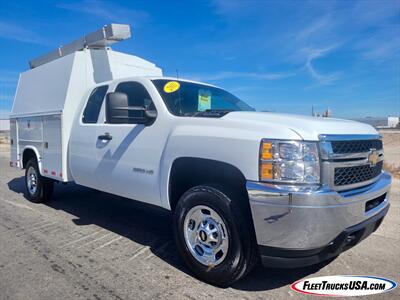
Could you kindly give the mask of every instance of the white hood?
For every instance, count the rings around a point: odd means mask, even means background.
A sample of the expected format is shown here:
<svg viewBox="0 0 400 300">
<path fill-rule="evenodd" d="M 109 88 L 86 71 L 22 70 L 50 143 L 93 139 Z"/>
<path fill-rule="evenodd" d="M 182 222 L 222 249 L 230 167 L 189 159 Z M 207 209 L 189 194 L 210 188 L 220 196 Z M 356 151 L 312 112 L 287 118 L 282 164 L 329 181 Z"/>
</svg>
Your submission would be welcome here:
<svg viewBox="0 0 400 300">
<path fill-rule="evenodd" d="M 322 134 L 379 134 L 372 126 L 359 122 L 341 119 L 316 117 L 290 114 L 283 114 L 263 112 L 230 112 L 221 119 L 224 119 L 234 121 L 239 121 L 245 123 L 259 123 L 260 127 L 264 125 L 276 125 L 289 128 L 297 133 L 305 140 L 318 140 L 318 136 Z"/>
</svg>

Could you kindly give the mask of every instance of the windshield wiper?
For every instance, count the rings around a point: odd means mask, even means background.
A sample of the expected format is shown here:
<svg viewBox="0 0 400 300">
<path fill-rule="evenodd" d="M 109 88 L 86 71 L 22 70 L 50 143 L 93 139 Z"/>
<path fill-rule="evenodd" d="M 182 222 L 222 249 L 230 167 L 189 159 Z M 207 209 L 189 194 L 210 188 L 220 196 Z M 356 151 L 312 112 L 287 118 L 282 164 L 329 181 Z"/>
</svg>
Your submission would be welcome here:
<svg viewBox="0 0 400 300">
<path fill-rule="evenodd" d="M 225 115 L 230 112 L 235 111 L 233 110 L 232 110 L 214 109 L 208 109 L 204 111 L 198 111 L 192 114 L 191 116 L 194 117 L 198 116 L 205 117 L 221 117 Z"/>
</svg>

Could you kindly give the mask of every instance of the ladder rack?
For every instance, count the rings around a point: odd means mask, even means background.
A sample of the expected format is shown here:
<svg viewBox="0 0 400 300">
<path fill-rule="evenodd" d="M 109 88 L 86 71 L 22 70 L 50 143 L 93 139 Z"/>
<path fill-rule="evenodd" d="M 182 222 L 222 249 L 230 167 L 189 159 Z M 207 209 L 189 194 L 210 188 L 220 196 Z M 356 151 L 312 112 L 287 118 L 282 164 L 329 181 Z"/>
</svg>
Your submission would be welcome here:
<svg viewBox="0 0 400 300">
<path fill-rule="evenodd" d="M 100 29 L 74 41 L 68 44 L 61 46 L 54 50 L 42 56 L 38 57 L 34 59 L 29 62 L 30 68 L 32 69 L 74 52 L 82 50 L 86 48 L 105 48 L 120 41 L 128 39 L 131 37 L 131 33 L 130 26 L 126 24 L 110 24 L 104 26 Z"/>
</svg>

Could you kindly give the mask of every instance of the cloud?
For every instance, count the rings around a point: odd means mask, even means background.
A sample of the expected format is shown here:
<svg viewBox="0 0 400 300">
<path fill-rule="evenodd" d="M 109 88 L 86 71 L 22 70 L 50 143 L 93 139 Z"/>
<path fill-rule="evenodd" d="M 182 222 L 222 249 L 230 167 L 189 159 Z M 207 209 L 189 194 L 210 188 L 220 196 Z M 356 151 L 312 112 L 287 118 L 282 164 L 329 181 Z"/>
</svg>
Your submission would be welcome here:
<svg viewBox="0 0 400 300">
<path fill-rule="evenodd" d="M 386 28 L 377 32 L 373 35 L 371 35 L 366 38 L 361 38 L 355 41 L 353 45 L 354 50 L 360 52 L 360 57 L 366 60 L 371 60 L 380 63 L 389 60 L 393 58 L 400 53 L 400 38 L 398 29 L 394 28 L 393 30 Z"/>
<path fill-rule="evenodd" d="M 14 40 L 26 43 L 28 43 L 45 45 L 49 44 L 45 40 L 33 32 L 25 28 L 18 25 L 13 24 L 0 21 L 0 38 Z"/>
<path fill-rule="evenodd" d="M 150 19 L 150 15 L 146 12 L 142 10 L 129 9 L 125 7 L 116 4 L 110 1 L 90 0 L 85 0 L 81 2 L 65 3 L 56 4 L 56 7 L 63 9 L 80 13 L 92 15 L 99 18 L 109 21 L 118 22 L 125 22 L 137 25 L 147 21 Z"/>
<path fill-rule="evenodd" d="M 382 0 L 380 1 L 356 1 L 352 10 L 352 16 L 354 21 L 364 27 L 369 26 L 384 26 L 391 23 L 393 21 L 398 24 L 398 20 L 400 9 L 400 2 L 396 0 Z"/>
<path fill-rule="evenodd" d="M 365 49 L 362 54 L 363 58 L 368 59 L 370 59 L 378 61 L 386 60 L 391 58 L 397 54 L 399 53 L 400 47 L 400 39 L 398 38 L 394 38 L 391 42 L 387 43 L 384 43 L 380 44 L 374 43 L 373 47 L 369 48 L 370 49 Z"/>
<path fill-rule="evenodd" d="M 297 31 L 292 35 L 296 43 L 301 43 L 303 44 L 309 42 L 313 43 L 317 41 L 320 42 L 325 39 L 329 36 L 329 32 L 335 27 L 335 23 L 327 14 L 313 22 L 308 24 L 301 29 Z"/>
<path fill-rule="evenodd" d="M 200 81 L 217 81 L 231 79 L 238 79 L 236 78 L 244 79 L 267 80 L 275 80 L 287 78 L 295 75 L 295 73 L 284 72 L 278 73 L 264 73 L 250 72 L 228 71 L 222 71 L 217 73 L 207 74 L 189 74 L 188 77 Z"/>
<path fill-rule="evenodd" d="M 294 64 L 303 64 L 310 76 L 316 80 L 318 85 L 325 85 L 332 84 L 352 66 L 343 66 L 341 70 L 337 70 L 339 64 L 331 68 L 337 68 L 326 75 L 316 68 L 315 63 L 317 59 L 326 58 L 336 52 L 346 53 L 345 56 L 352 55 L 353 59 L 349 62 L 355 65 L 360 62 L 368 63 L 389 61 L 396 57 L 400 51 L 400 40 L 398 36 L 398 20 L 400 9 L 400 1 L 355 1 L 344 4 L 339 1 L 331 1 L 328 6 L 321 6 L 319 2 L 307 2 L 307 13 L 301 12 L 295 22 L 296 28 L 290 27 L 286 37 L 287 62 Z"/>
<path fill-rule="evenodd" d="M 327 55 L 337 47 L 336 45 L 331 45 L 331 46 L 323 48 L 309 48 L 303 49 L 303 51 L 307 58 L 307 62 L 306 60 L 305 66 L 307 70 L 314 79 L 318 80 L 319 83 L 323 85 L 331 84 L 332 83 L 339 79 L 339 77 L 338 73 L 324 74 L 321 73 L 316 70 L 313 64 L 316 59 L 323 57 Z"/>
<path fill-rule="evenodd" d="M 318 85 L 326 85 L 334 83 L 335 81 L 339 79 L 339 72 L 337 71 L 329 74 L 325 74 L 315 68 L 315 63 L 317 60 L 327 56 L 341 47 L 344 43 L 336 33 L 335 31 L 340 25 L 328 14 L 310 22 L 303 21 L 305 24 L 293 33 L 288 34 L 288 50 L 289 54 L 287 60 L 289 63 L 302 64 L 312 78 L 317 81 Z"/>
</svg>

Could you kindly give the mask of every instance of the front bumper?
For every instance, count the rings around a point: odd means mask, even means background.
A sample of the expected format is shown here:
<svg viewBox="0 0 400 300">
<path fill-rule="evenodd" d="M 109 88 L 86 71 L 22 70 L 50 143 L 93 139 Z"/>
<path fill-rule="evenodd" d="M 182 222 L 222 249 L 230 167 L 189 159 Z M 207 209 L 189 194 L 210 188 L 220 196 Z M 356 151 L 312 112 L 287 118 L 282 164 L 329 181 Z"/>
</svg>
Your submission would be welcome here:
<svg viewBox="0 0 400 300">
<path fill-rule="evenodd" d="M 366 187 L 344 192 L 338 192 L 321 188 L 316 190 L 303 188 L 296 190 L 259 182 L 247 182 L 247 186 L 256 236 L 263 262 L 269 266 L 290 267 L 297 267 L 314 264 L 334 256 L 356 244 L 374 231 L 378 227 L 389 208 L 389 191 L 392 177 L 384 171 L 375 183 Z"/>
</svg>

